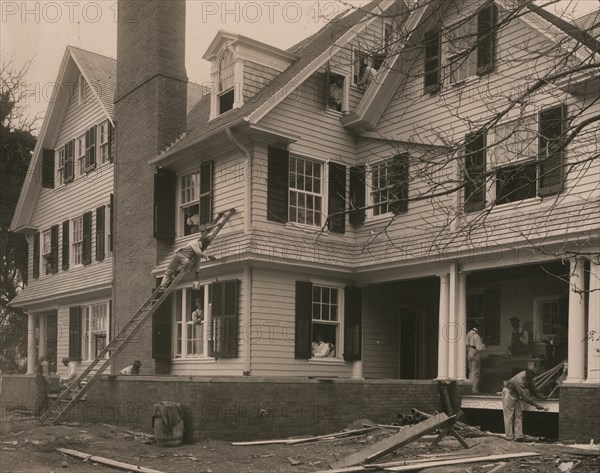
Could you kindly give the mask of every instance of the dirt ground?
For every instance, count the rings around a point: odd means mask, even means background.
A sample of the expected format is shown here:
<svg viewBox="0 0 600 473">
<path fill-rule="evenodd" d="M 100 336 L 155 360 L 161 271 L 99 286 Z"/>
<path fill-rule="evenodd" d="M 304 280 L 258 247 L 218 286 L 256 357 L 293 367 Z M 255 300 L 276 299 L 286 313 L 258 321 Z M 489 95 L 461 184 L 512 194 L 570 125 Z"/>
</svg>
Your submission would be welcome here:
<svg viewBox="0 0 600 473">
<path fill-rule="evenodd" d="M 20 420 L 15 422 L 12 436 L 0 436 L 0 473 L 42 473 L 59 472 L 96 473 L 126 471 L 65 456 L 55 449 L 61 447 L 171 473 L 189 472 L 200 473 L 294 473 L 327 470 L 330 464 L 392 433 L 388 430 L 378 430 L 355 437 L 296 445 L 234 446 L 225 441 L 202 440 L 194 444 L 168 448 L 158 446 L 139 433 L 133 435 L 123 430 L 101 424 L 78 424 L 51 426 L 42 426 L 34 420 Z M 513 443 L 498 437 L 466 437 L 471 449 L 465 450 L 452 438 L 447 437 L 436 447 L 430 447 L 431 438 L 414 442 L 380 460 L 387 461 L 419 458 L 419 455 L 430 455 L 467 452 L 473 455 L 486 455 L 519 452 L 540 452 L 541 456 L 522 459 L 506 460 L 502 472 L 559 472 L 573 462 L 573 473 L 600 472 L 600 456 L 565 452 L 574 448 L 547 442 Z M 422 470 L 438 473 L 483 473 L 492 470 L 499 462 L 485 462 Z"/>
</svg>

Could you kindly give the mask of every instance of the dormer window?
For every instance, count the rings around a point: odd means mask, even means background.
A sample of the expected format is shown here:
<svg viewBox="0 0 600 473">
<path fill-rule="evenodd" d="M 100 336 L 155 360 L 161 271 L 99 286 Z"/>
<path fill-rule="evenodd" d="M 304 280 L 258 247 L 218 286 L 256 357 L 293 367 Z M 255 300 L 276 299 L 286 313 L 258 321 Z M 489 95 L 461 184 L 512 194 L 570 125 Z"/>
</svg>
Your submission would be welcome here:
<svg viewBox="0 0 600 473">
<path fill-rule="evenodd" d="M 219 62 L 218 81 L 218 95 L 219 115 L 233 109 L 235 101 L 235 68 L 234 55 L 230 50 L 226 50 L 222 55 Z"/>
</svg>

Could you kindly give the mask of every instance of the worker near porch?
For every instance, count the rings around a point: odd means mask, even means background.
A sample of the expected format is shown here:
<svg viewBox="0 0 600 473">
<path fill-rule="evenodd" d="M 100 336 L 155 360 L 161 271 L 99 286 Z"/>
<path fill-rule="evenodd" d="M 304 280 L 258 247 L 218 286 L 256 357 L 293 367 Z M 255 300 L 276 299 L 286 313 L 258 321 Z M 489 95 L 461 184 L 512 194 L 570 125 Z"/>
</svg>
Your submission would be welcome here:
<svg viewBox="0 0 600 473">
<path fill-rule="evenodd" d="M 523 417 L 521 400 L 535 407 L 539 410 L 547 411 L 548 409 L 542 406 L 534 400 L 534 398 L 543 399 L 535 387 L 534 378 L 538 370 L 531 361 L 528 365 L 526 370 L 517 374 L 508 381 L 506 381 L 502 393 L 503 412 L 506 438 L 509 440 L 523 441 Z"/>
<path fill-rule="evenodd" d="M 469 375 L 469 379 L 472 385 L 472 392 L 475 394 L 479 392 L 479 385 L 481 366 L 481 356 L 486 347 L 479 332 L 479 327 L 477 323 L 474 323 L 473 326 L 466 336 L 466 343 L 468 351 Z"/>
<path fill-rule="evenodd" d="M 61 360 L 63 364 L 67 370 L 66 377 L 61 379 L 61 388 L 65 388 L 71 385 L 71 384 L 77 377 L 77 365 L 75 361 L 71 361 L 67 356 Z"/>
<path fill-rule="evenodd" d="M 40 357 L 38 360 L 35 371 L 36 375 L 35 381 L 37 390 L 34 416 L 40 416 L 44 414 L 48 408 L 49 401 L 48 400 L 48 392 L 51 381 L 50 376 L 50 364 L 49 360 L 54 357 L 54 351 L 49 350 L 47 354 Z"/>
<path fill-rule="evenodd" d="M 161 283 L 158 289 L 162 291 L 166 290 L 167 288 L 180 272 L 187 269 L 197 258 L 202 259 L 217 259 L 213 256 L 209 255 L 205 251 L 211 240 L 209 237 L 205 236 L 197 240 L 195 239 L 189 242 L 187 245 L 176 250 L 170 263 L 166 270 Z"/>
<path fill-rule="evenodd" d="M 510 317 L 511 328 L 512 326 L 511 339 L 510 344 L 508 348 L 512 356 L 524 356 L 528 354 L 528 349 L 529 335 L 528 331 L 522 328 L 520 320 L 518 317 Z"/>
<path fill-rule="evenodd" d="M 139 375 L 142 364 L 139 360 L 134 360 L 133 364 L 127 367 L 122 369 L 120 372 L 121 375 Z"/>
</svg>

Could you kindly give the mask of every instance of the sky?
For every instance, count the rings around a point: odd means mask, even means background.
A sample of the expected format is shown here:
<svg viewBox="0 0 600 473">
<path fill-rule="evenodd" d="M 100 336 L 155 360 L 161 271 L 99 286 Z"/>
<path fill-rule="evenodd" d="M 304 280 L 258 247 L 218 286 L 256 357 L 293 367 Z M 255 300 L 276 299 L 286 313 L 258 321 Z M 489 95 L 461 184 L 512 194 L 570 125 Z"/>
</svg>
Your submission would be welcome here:
<svg viewBox="0 0 600 473">
<path fill-rule="evenodd" d="M 12 61 L 17 67 L 31 59 L 31 66 L 24 85 L 29 90 L 39 92 L 28 96 L 28 110 L 30 114 L 41 113 L 46 109 L 48 98 L 43 90 L 49 90 L 56 77 L 66 46 L 71 45 L 112 57 L 116 57 L 116 0 L 101 0 L 27 1 L 0 0 L 1 13 L 0 26 L 0 51 L 2 63 Z M 330 19 L 351 4 L 356 7 L 368 2 L 353 0 L 281 0 L 235 1 L 187 0 L 186 55 L 186 64 L 189 80 L 199 83 L 208 82 L 210 64 L 201 58 L 208 46 L 218 31 L 223 30 L 244 35 L 280 48 L 285 49 L 317 31 Z M 600 8 L 600 0 L 561 0 L 548 9 L 556 13 L 563 13 L 578 17 Z"/>
</svg>

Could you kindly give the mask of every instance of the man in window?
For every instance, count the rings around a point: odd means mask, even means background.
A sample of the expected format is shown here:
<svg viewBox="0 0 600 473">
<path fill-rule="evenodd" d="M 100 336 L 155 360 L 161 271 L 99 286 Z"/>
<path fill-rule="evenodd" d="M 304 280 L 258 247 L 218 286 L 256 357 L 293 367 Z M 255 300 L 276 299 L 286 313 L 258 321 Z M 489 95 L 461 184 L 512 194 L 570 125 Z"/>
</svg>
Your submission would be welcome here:
<svg viewBox="0 0 600 473">
<path fill-rule="evenodd" d="M 189 228 L 189 234 L 197 233 L 199 232 L 200 218 L 199 214 L 197 210 L 197 206 L 186 209 L 186 223 Z"/>
<path fill-rule="evenodd" d="M 342 112 L 343 86 L 343 77 L 339 76 L 332 76 L 329 86 L 329 96 L 328 107 L 333 110 Z"/>
<path fill-rule="evenodd" d="M 360 66 L 360 70 L 359 75 L 360 79 L 357 85 L 362 88 L 363 92 L 367 89 L 371 82 L 374 81 L 378 71 L 371 65 L 370 59 L 367 63 L 362 63 Z"/>
<path fill-rule="evenodd" d="M 323 337 L 320 333 L 316 337 L 316 342 L 313 343 L 313 356 L 318 358 L 322 357 L 326 357 L 330 356 L 331 347 L 329 343 L 325 342 Z"/>
<path fill-rule="evenodd" d="M 197 240 L 195 239 L 188 243 L 187 245 L 176 250 L 172 259 L 164 275 L 161 283 L 158 289 L 162 292 L 168 287 L 181 271 L 186 270 L 195 262 L 197 258 L 202 259 L 208 259 L 213 260 L 217 258 L 205 252 L 205 250 L 212 240 L 207 236 L 205 236 Z"/>
</svg>

